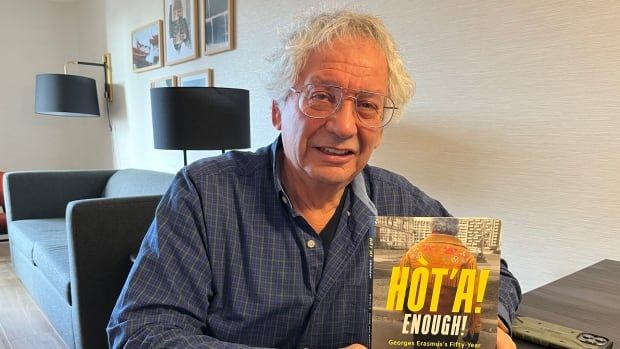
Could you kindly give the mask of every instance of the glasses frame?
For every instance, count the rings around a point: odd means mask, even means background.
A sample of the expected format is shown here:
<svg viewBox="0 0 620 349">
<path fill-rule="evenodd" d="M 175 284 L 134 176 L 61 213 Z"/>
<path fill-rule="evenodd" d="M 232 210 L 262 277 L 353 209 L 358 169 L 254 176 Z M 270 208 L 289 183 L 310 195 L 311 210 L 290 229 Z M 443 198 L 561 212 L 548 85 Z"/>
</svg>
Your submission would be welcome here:
<svg viewBox="0 0 620 349">
<path fill-rule="evenodd" d="M 388 99 L 392 103 L 393 107 L 383 107 L 383 110 L 387 109 L 391 110 L 389 118 L 383 125 L 375 126 L 366 124 L 357 111 L 357 108 L 354 108 L 356 117 L 360 124 L 365 127 L 373 129 L 378 129 L 383 128 L 389 124 L 393 118 L 395 111 L 399 108 L 389 96 L 370 91 L 346 88 L 341 86 L 325 84 L 322 84 L 318 86 L 336 88 L 341 91 L 341 97 L 331 114 L 321 117 L 314 116 L 307 114 L 302 106 L 302 101 L 307 96 L 302 96 L 303 93 L 305 95 L 310 86 L 316 87 L 318 84 L 307 84 L 298 90 L 293 87 L 289 87 L 291 91 L 299 95 L 298 102 L 298 107 L 303 114 L 312 119 L 326 119 L 332 116 L 338 112 L 342 106 L 344 99 L 350 99 L 357 105 L 358 95 L 364 93 L 377 95 Z M 356 92 L 354 96 L 346 94 L 345 91 L 349 91 Z"/>
</svg>

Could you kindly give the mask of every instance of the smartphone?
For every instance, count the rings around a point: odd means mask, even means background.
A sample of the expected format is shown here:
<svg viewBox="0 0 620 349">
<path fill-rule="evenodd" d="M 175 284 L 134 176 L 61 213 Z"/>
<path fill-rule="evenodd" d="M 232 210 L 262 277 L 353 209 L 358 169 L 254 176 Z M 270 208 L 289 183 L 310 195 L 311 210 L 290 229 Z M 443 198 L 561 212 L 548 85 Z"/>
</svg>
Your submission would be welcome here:
<svg viewBox="0 0 620 349">
<path fill-rule="evenodd" d="M 520 339 L 550 348 L 581 349 L 611 349 L 613 346 L 613 342 L 603 336 L 574 329 L 560 325 L 529 317 L 517 316 L 512 326 L 513 336 Z"/>
</svg>

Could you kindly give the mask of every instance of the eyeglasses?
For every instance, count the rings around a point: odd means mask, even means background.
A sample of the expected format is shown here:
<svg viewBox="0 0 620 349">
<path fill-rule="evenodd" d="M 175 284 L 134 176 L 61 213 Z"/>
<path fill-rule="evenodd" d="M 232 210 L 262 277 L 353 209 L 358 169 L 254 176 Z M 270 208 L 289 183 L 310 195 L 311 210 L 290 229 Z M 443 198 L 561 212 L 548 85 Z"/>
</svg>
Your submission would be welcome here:
<svg viewBox="0 0 620 349">
<path fill-rule="evenodd" d="M 398 108 L 390 97 L 380 94 L 367 91 L 350 89 L 331 85 L 320 85 L 308 84 L 298 90 L 292 87 L 289 90 L 300 95 L 298 101 L 300 110 L 308 117 L 316 119 L 324 119 L 329 117 L 338 111 L 342 104 L 343 99 L 347 98 L 352 100 L 355 104 L 355 109 L 357 117 L 361 125 L 371 128 L 380 128 L 386 126 L 391 120 L 395 110 Z M 355 96 L 345 95 L 345 90 L 355 92 Z"/>
</svg>

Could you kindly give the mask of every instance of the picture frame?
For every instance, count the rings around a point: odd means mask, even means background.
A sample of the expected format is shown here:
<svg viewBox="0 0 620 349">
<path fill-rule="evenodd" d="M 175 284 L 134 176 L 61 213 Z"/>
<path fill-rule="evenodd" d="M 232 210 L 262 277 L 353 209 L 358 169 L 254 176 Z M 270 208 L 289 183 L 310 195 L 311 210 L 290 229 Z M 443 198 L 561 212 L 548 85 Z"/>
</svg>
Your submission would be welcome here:
<svg viewBox="0 0 620 349">
<path fill-rule="evenodd" d="M 141 72 L 163 67 L 163 62 L 161 54 L 162 40 L 162 20 L 157 20 L 131 31 L 131 46 L 132 66 L 133 72 Z"/>
<path fill-rule="evenodd" d="M 177 87 L 177 76 L 168 76 L 157 79 L 151 81 L 150 86 L 151 88 L 164 87 Z"/>
<path fill-rule="evenodd" d="M 207 69 L 205 70 L 196 71 L 184 74 L 178 76 L 178 87 L 213 87 L 213 69 Z"/>
<path fill-rule="evenodd" d="M 227 51 L 234 49 L 235 25 L 235 21 L 234 0 L 202 0 L 202 9 L 201 26 L 203 51 L 205 55 L 211 55 Z"/>
<path fill-rule="evenodd" d="M 198 13 L 198 0 L 164 0 L 164 35 L 165 61 L 166 65 L 174 65 L 194 59 L 198 58 L 200 50 L 198 46 L 199 45 L 197 25 Z"/>
</svg>

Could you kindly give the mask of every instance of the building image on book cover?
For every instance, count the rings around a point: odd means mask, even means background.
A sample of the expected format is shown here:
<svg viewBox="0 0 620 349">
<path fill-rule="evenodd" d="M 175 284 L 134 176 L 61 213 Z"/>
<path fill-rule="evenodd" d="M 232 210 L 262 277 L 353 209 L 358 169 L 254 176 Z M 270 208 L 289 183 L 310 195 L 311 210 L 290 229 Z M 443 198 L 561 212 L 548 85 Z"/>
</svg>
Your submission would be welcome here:
<svg viewBox="0 0 620 349">
<path fill-rule="evenodd" d="M 477 349 L 496 348 L 498 290 L 499 282 L 501 220 L 489 218 L 409 217 L 378 216 L 375 222 L 375 232 L 370 239 L 372 281 L 371 334 L 371 345 L 372 349 L 391 348 L 436 348 Z"/>
</svg>

